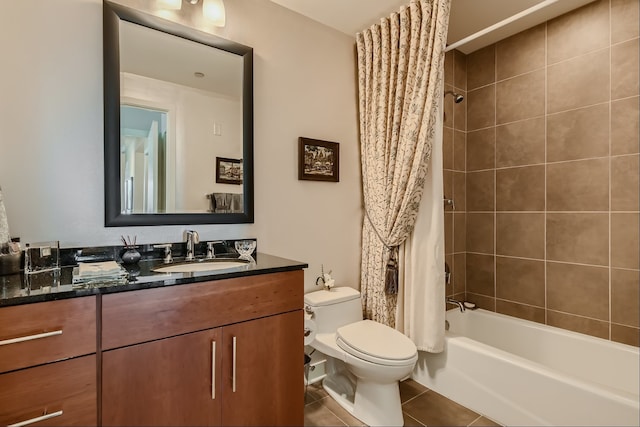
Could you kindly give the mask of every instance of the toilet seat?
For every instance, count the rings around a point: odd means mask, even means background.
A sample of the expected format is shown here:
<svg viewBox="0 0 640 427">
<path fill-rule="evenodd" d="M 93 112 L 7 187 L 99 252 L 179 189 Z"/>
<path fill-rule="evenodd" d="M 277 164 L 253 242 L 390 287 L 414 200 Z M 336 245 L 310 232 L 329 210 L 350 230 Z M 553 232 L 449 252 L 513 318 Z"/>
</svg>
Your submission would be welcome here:
<svg viewBox="0 0 640 427">
<path fill-rule="evenodd" d="M 344 351 L 363 360 L 382 365 L 391 366 L 401 366 L 415 363 L 417 356 L 417 350 L 415 344 L 407 337 L 401 333 L 385 325 L 369 320 L 364 320 L 346 325 L 337 329 L 336 334 L 336 343 Z"/>
</svg>

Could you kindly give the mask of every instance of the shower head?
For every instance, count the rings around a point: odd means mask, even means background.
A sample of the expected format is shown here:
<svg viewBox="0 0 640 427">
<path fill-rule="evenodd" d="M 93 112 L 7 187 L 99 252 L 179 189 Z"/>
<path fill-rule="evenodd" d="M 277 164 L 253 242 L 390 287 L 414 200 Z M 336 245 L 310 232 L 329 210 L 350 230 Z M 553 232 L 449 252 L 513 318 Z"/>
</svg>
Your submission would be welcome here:
<svg viewBox="0 0 640 427">
<path fill-rule="evenodd" d="M 449 94 L 453 95 L 455 104 L 456 103 L 460 103 L 464 100 L 464 96 L 457 93 L 453 91 L 450 90 L 445 92 L 445 96 Z"/>
</svg>

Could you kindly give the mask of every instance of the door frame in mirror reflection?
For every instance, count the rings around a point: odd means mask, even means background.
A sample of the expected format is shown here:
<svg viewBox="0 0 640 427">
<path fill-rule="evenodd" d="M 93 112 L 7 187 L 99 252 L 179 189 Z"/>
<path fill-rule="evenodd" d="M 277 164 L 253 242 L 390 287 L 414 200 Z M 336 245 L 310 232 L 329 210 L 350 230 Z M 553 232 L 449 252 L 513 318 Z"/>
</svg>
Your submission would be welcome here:
<svg viewBox="0 0 640 427">
<path fill-rule="evenodd" d="M 121 196 L 121 207 L 126 214 L 141 213 L 174 212 L 175 200 L 175 162 L 166 162 L 166 158 L 175 158 L 175 146 L 173 132 L 169 133 L 167 129 L 175 129 L 174 125 L 169 127 L 168 122 L 173 119 L 173 113 L 171 109 L 152 106 L 143 102 L 131 102 L 123 97 L 121 101 Z"/>
<path fill-rule="evenodd" d="M 104 70 L 104 151 L 105 201 L 105 226 L 128 226 L 253 223 L 254 219 L 253 120 L 253 49 L 249 47 L 133 9 L 105 0 L 103 4 L 103 48 Z M 243 195 L 242 200 L 243 212 L 237 213 L 186 212 L 182 213 L 126 213 L 122 201 L 121 168 L 121 121 L 120 116 L 121 94 L 120 57 L 120 37 L 119 24 L 121 20 L 136 24 L 187 40 L 237 55 L 242 58 L 242 129 Z"/>
</svg>

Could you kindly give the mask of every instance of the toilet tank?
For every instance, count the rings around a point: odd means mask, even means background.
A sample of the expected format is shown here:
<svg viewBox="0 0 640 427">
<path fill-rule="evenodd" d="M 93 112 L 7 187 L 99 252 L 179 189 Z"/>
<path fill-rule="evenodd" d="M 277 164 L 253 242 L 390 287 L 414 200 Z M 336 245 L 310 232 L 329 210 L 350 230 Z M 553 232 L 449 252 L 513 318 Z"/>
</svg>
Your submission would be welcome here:
<svg viewBox="0 0 640 427">
<path fill-rule="evenodd" d="M 357 290 L 349 287 L 336 287 L 329 290 L 321 290 L 305 294 L 304 298 L 305 308 L 309 307 L 312 312 L 312 320 L 316 323 L 317 333 L 326 333 L 335 332 L 339 327 L 362 320 L 363 318 L 360 294 Z"/>
</svg>

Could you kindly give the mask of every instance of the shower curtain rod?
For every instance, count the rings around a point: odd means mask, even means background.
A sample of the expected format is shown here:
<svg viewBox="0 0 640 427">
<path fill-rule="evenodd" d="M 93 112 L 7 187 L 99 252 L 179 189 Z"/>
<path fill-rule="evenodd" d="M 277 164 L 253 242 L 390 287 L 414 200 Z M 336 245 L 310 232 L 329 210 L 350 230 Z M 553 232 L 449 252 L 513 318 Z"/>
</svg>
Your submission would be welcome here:
<svg viewBox="0 0 640 427">
<path fill-rule="evenodd" d="M 503 20 L 468 36 L 446 47 L 445 52 L 455 49 L 485 35 L 512 23 L 558 2 L 560 0 L 546 0 L 538 4 L 522 11 Z"/>
</svg>

